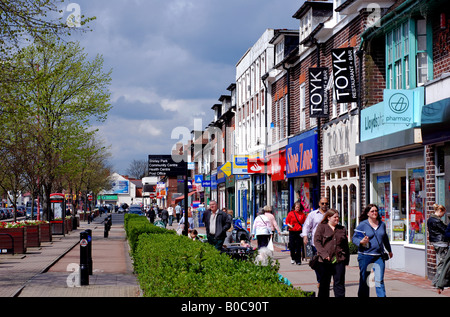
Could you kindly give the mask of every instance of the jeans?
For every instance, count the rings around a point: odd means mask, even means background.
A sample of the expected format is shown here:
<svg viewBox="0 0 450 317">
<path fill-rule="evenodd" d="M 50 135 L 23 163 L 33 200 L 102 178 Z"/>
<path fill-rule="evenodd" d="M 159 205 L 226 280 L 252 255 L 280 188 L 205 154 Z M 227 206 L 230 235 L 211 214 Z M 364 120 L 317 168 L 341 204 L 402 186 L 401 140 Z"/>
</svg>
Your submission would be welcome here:
<svg viewBox="0 0 450 317">
<path fill-rule="evenodd" d="M 378 297 L 386 297 L 386 293 L 384 284 L 385 262 L 380 256 L 367 255 L 363 254 L 358 254 L 358 260 L 360 271 L 360 277 L 358 293 L 358 297 L 369 297 L 369 287 L 373 287 L 372 282 L 369 277 L 372 271 L 374 271 L 374 284 L 377 296 Z"/>
<path fill-rule="evenodd" d="M 214 246 L 217 250 L 221 251 L 222 250 L 225 239 L 223 238 L 224 239 L 219 238 L 215 238 L 214 235 L 208 235 L 207 238 L 208 243 Z"/>
</svg>

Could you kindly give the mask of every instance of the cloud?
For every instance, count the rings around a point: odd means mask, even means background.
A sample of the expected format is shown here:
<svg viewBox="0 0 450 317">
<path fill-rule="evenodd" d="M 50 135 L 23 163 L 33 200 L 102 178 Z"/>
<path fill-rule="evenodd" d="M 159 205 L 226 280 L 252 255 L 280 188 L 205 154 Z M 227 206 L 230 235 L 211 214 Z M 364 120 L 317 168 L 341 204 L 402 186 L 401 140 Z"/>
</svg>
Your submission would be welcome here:
<svg viewBox="0 0 450 317">
<path fill-rule="evenodd" d="M 254 44 L 267 28 L 298 28 L 297 21 L 291 17 L 302 4 L 297 1 L 280 2 L 265 0 L 184 0 L 77 0 L 83 15 L 97 19 L 89 24 L 92 31 L 72 37 L 81 43 L 90 58 L 98 54 L 103 55 L 105 72 L 112 69 L 111 98 L 112 109 L 106 122 L 98 126 L 100 135 L 111 148 L 113 156 L 111 160 L 117 171 L 123 173 L 133 159 L 146 159 L 148 154 L 168 154 L 178 140 L 171 138 L 173 130 L 180 126 L 184 132 L 194 129 L 194 120 L 200 120 L 203 128 L 209 124 L 214 115 L 211 109 L 221 95 L 230 93 L 225 89 L 235 80 L 235 65 L 249 47 Z"/>
</svg>

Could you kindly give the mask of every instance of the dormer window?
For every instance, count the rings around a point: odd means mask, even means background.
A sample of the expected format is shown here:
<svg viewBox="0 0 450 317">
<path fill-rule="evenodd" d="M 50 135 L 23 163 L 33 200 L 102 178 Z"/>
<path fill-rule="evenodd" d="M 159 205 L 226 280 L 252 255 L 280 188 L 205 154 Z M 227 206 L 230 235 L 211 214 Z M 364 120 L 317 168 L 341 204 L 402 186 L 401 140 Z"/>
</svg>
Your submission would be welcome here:
<svg viewBox="0 0 450 317">
<path fill-rule="evenodd" d="M 299 32 L 300 30 L 300 42 L 304 40 L 311 32 L 312 28 L 312 9 L 310 9 L 300 20 L 300 27 Z"/>
<path fill-rule="evenodd" d="M 284 58 L 284 41 L 279 42 L 281 43 L 276 44 L 276 55 L 275 64 L 277 64 L 281 62 Z"/>
</svg>

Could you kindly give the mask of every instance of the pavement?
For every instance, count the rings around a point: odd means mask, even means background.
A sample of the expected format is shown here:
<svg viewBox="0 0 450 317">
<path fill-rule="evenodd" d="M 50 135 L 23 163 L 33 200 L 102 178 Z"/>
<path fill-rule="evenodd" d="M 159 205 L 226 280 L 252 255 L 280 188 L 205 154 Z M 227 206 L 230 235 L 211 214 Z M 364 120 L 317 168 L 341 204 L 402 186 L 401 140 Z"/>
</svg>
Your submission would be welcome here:
<svg viewBox="0 0 450 317">
<path fill-rule="evenodd" d="M 0 255 L 0 298 L 11 297 L 84 297 L 141 297 L 142 293 L 136 277 L 133 273 L 132 262 L 129 253 L 129 248 L 123 226 L 123 214 L 112 214 L 112 226 L 108 237 L 104 238 L 104 227 L 103 223 L 105 216 L 96 218 L 91 224 L 81 220 L 79 228 L 63 236 L 53 236 L 53 241 L 44 243 L 38 248 L 28 248 L 27 254 L 5 255 Z M 426 278 L 404 272 L 387 269 L 385 275 L 385 284 L 388 297 L 428 298 L 435 297 L 450 298 L 449 288 L 439 294 L 431 286 L 431 282 Z M 303 261 L 301 265 L 293 265 L 290 261 L 290 255 L 284 244 L 275 244 L 274 257 L 280 264 L 279 273 L 288 280 L 295 287 L 299 287 L 305 291 L 317 292 L 317 284 L 314 271 L 308 266 L 307 261 Z M 80 233 L 86 229 L 92 229 L 92 248 L 93 274 L 89 276 L 89 286 L 77 286 L 75 269 L 79 266 L 80 246 Z M 356 256 L 352 256 L 351 262 L 346 271 L 346 297 L 357 297 L 357 293 L 359 281 L 359 272 Z M 376 297 L 373 287 L 370 292 L 370 297 Z M 179 224 L 175 223 L 168 229 L 176 229 Z M 204 228 L 198 228 L 199 233 L 204 233 Z M 332 289 L 329 296 L 333 297 Z"/>
</svg>

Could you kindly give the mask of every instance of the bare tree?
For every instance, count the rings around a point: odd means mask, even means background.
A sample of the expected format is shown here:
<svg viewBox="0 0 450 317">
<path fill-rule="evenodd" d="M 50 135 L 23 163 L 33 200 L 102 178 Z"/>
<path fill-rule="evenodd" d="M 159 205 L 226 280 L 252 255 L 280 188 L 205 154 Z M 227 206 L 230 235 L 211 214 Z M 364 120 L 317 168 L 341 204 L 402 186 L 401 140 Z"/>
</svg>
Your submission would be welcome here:
<svg viewBox="0 0 450 317">
<path fill-rule="evenodd" d="M 133 160 L 126 171 L 128 175 L 137 179 L 141 179 L 147 175 L 148 165 L 147 161 L 145 160 Z"/>
</svg>

